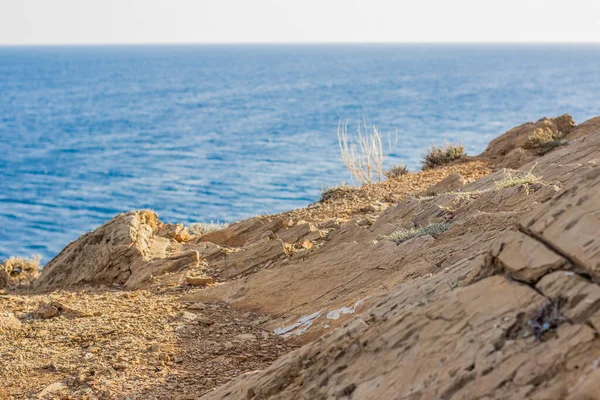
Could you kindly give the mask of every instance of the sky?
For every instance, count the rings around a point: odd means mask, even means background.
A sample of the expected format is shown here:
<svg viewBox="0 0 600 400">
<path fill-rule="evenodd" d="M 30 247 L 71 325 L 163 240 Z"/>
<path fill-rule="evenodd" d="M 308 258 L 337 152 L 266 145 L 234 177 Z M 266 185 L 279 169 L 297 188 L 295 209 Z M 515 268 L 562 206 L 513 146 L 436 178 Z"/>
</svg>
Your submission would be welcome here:
<svg viewBox="0 0 600 400">
<path fill-rule="evenodd" d="M 413 42 L 600 42 L 600 0 L 425 0 L 71 0 L 0 0 L 0 45 L 49 44 L 183 43 L 212 43 Z"/>
</svg>

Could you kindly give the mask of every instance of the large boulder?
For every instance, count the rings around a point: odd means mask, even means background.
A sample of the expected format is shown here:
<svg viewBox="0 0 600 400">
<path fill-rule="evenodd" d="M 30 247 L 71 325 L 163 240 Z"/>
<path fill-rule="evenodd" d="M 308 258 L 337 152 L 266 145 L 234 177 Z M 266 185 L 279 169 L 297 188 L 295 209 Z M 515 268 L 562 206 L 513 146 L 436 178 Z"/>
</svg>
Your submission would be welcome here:
<svg viewBox="0 0 600 400">
<path fill-rule="evenodd" d="M 155 213 L 150 211 L 132 211 L 115 217 L 95 230 L 85 234 L 69 245 L 43 268 L 40 278 L 33 283 L 36 289 L 50 289 L 85 284 L 117 284 L 132 288 L 137 287 L 148 281 L 154 276 L 181 270 L 187 267 L 198 267 L 199 256 L 197 251 L 177 252 L 180 241 L 189 237 L 186 231 L 179 226 L 171 226 L 161 223 Z"/>
</svg>

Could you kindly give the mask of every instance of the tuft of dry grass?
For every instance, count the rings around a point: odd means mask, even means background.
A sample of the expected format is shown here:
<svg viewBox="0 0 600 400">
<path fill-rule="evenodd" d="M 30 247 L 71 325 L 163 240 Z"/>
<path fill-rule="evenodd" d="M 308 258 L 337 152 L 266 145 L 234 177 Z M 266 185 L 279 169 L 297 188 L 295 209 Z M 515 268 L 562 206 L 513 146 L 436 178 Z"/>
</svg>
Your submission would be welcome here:
<svg viewBox="0 0 600 400">
<path fill-rule="evenodd" d="M 394 164 L 390 169 L 383 172 L 383 173 L 388 180 L 392 179 L 406 174 L 410 172 L 405 164 Z"/>
<path fill-rule="evenodd" d="M 495 183 L 497 189 L 526 185 L 536 184 L 542 182 L 542 177 L 533 174 L 533 168 L 526 173 L 521 171 L 514 171 L 504 170 L 505 175 L 503 180 Z"/>
<path fill-rule="evenodd" d="M 431 235 L 432 237 L 437 238 L 441 234 L 446 231 L 451 227 L 451 223 L 445 221 L 442 222 L 430 224 L 426 226 L 408 229 L 401 229 L 393 232 L 389 235 L 384 236 L 381 238 L 393 241 L 398 244 L 409 240 L 415 238 L 427 235 Z"/>
<path fill-rule="evenodd" d="M 568 141 L 564 140 L 563 141 L 564 135 L 561 131 L 554 131 L 548 127 L 545 127 L 537 129 L 529 136 L 527 146 L 525 147 L 532 149 L 538 149 L 538 154 L 543 155 L 547 153 L 557 147 L 568 144 Z"/>
<path fill-rule="evenodd" d="M 462 159 L 467 155 L 462 145 L 447 144 L 443 147 L 433 146 L 429 148 L 427 153 L 424 157 L 422 162 L 424 171 L 448 164 L 453 161 Z"/>
<path fill-rule="evenodd" d="M 384 175 L 383 166 L 384 161 L 398 141 L 398 130 L 396 130 L 395 136 L 387 135 L 388 153 L 384 153 L 384 142 L 381 134 L 376 126 L 372 126 L 372 133 L 370 133 L 366 123 L 363 118 L 363 128 L 361 129 L 360 121 L 357 125 L 357 132 L 356 137 L 351 138 L 348 133 L 348 124 L 340 121 L 338 125 L 338 142 L 342 158 L 346 166 L 354 178 L 362 185 L 371 184 L 375 182 L 380 182 Z"/>
<path fill-rule="evenodd" d="M 39 255 L 35 255 L 30 258 L 24 257 L 11 257 L 5 260 L 0 263 L 0 288 L 11 286 L 27 285 L 34 281 L 39 275 L 41 256 Z"/>
<path fill-rule="evenodd" d="M 349 185 L 344 182 L 342 182 L 342 183 L 324 188 L 322 188 L 320 201 L 324 201 L 330 198 L 334 193 L 343 192 L 350 192 L 357 189 L 357 187 L 350 185 Z"/>
<path fill-rule="evenodd" d="M 230 224 L 211 221 L 206 223 L 202 222 L 190 223 L 187 227 L 191 235 L 201 236 L 209 233 L 223 229 L 229 226 Z"/>
<path fill-rule="evenodd" d="M 553 141 L 562 139 L 565 136 L 559 131 L 554 131 L 548 127 L 543 127 L 535 130 L 528 138 L 527 147 L 532 148 L 539 148 L 548 143 Z"/>
</svg>

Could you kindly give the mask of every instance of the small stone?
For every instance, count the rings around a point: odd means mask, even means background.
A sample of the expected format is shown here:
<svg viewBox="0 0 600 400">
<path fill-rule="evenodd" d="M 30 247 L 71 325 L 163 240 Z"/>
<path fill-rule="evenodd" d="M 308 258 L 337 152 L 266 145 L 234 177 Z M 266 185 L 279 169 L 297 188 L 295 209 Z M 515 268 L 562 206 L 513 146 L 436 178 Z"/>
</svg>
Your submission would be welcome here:
<svg viewBox="0 0 600 400">
<path fill-rule="evenodd" d="M 184 311 L 179 314 L 179 315 L 182 320 L 186 322 L 192 322 L 196 320 L 197 318 L 196 314 L 186 311 Z"/>
<path fill-rule="evenodd" d="M 189 305 L 188 308 L 190 310 L 199 310 L 201 311 L 206 309 L 206 307 L 204 303 L 199 302 Z"/>
<path fill-rule="evenodd" d="M 187 283 L 194 286 L 205 286 L 213 283 L 213 279 L 211 277 L 205 276 L 191 276 L 187 275 L 186 278 Z"/>
<path fill-rule="evenodd" d="M 124 363 L 117 363 L 112 365 L 113 369 L 118 370 L 116 371 L 123 370 L 124 370 L 128 368 L 128 365 Z"/>
<path fill-rule="evenodd" d="M 305 249 L 309 249 L 313 247 L 313 243 L 307 240 L 305 240 L 301 243 L 301 247 Z"/>
<path fill-rule="evenodd" d="M 33 312 L 34 316 L 40 318 L 44 319 L 48 319 L 56 317 L 59 313 L 59 309 L 53 305 L 42 301 L 42 302 L 39 303 L 38 308 Z"/>
<path fill-rule="evenodd" d="M 247 341 L 252 340 L 250 341 L 257 340 L 256 336 L 253 334 L 245 333 L 243 334 L 239 334 L 235 336 L 235 338 L 243 341 Z"/>
<path fill-rule="evenodd" d="M 5 314 L 0 314 L 0 332 L 4 332 L 13 331 L 19 330 L 22 326 L 21 322 L 11 313 L 7 313 Z"/>
<path fill-rule="evenodd" d="M 48 386 L 37 395 L 37 398 L 40 399 L 44 398 L 49 395 L 55 393 L 64 389 L 68 387 L 62 382 L 56 382 Z"/>
<path fill-rule="evenodd" d="M 203 326 L 209 326 L 215 323 L 214 322 L 214 321 L 207 317 L 202 315 L 199 315 L 196 319 L 197 323 Z"/>
</svg>

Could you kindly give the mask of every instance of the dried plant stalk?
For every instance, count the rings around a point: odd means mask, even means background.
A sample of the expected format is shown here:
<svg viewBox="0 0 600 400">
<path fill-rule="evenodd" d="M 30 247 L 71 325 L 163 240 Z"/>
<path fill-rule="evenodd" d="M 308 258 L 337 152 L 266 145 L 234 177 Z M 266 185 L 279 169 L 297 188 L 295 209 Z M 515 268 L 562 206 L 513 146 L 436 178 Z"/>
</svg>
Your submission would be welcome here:
<svg viewBox="0 0 600 400">
<path fill-rule="evenodd" d="M 351 138 L 348 133 L 348 122 L 344 123 L 340 120 L 337 133 L 341 155 L 344 163 L 354 178 L 362 185 L 369 184 L 380 181 L 384 175 L 383 166 L 383 162 L 397 143 L 398 139 L 398 132 L 397 128 L 394 136 L 387 134 L 388 153 L 384 153 L 382 136 L 376 126 L 371 127 L 373 131 L 371 134 L 363 118 L 363 129 L 359 121 L 357 125 L 357 137 Z"/>
</svg>

